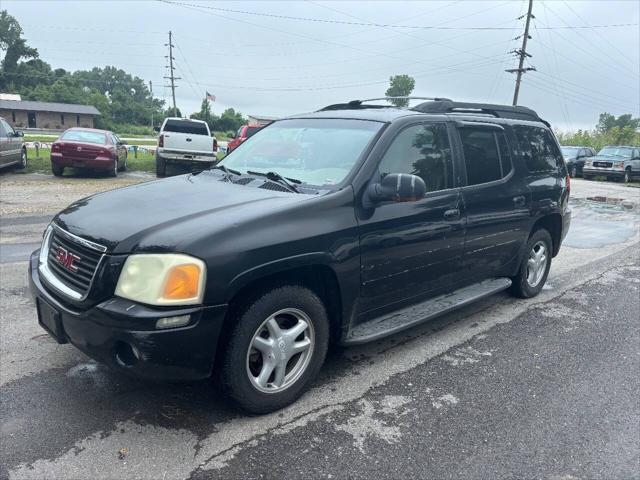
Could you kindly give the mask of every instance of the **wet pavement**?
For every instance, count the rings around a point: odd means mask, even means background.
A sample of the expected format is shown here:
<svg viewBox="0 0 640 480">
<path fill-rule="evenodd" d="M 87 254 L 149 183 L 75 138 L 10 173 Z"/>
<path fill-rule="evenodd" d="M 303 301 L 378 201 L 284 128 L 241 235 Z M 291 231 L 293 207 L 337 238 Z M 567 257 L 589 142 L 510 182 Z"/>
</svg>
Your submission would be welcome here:
<svg viewBox="0 0 640 480">
<path fill-rule="evenodd" d="M 607 186 L 577 181 L 573 183 L 574 221 L 566 244 L 554 262 L 547 286 L 537 298 L 525 302 L 500 293 L 409 331 L 369 345 L 331 351 L 318 383 L 294 405 L 273 414 L 256 417 L 243 415 L 228 404 L 208 382 L 188 384 L 150 383 L 122 376 L 94 362 L 69 345 L 58 346 L 39 328 L 27 289 L 25 261 L 0 263 L 0 478 L 404 478 L 632 478 L 640 476 L 640 413 L 638 408 L 640 357 L 640 249 L 637 213 L 585 198 L 598 195 Z M 41 212 L 39 217 L 1 218 L 1 245 L 35 243 L 50 217 Z M 617 184 L 606 197 L 622 198 Z M 622 192 L 632 198 L 639 189 Z"/>
</svg>

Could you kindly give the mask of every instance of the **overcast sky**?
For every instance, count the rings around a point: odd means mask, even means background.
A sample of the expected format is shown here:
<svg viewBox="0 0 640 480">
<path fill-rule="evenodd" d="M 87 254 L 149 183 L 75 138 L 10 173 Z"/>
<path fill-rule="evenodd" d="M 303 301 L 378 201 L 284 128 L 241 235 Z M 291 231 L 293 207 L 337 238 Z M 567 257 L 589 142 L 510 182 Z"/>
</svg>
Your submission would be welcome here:
<svg viewBox="0 0 640 480">
<path fill-rule="evenodd" d="M 0 0 L 0 5 L 19 20 L 30 45 L 38 48 L 41 58 L 57 68 L 72 70 L 114 65 L 153 83 L 154 95 L 170 103 L 170 91 L 166 87 L 168 30 L 174 33 L 177 85 L 177 105 L 185 115 L 197 110 L 206 90 L 218 97 L 212 108 L 217 114 L 230 106 L 246 114 L 279 116 L 307 111 L 344 100 L 384 96 L 390 75 L 407 73 L 416 79 L 415 96 L 442 96 L 459 100 L 511 103 L 516 76 L 503 70 L 517 67 L 517 59 L 508 52 L 521 46 L 515 38 L 523 32 L 527 0 L 495 1 L 352 2 L 319 0 L 278 2 L 260 1 L 199 2 L 195 0 L 69 2 Z M 524 75 L 519 104 L 533 108 L 562 131 L 593 127 L 600 112 L 640 114 L 640 1 L 534 1 L 528 64 L 538 70 Z"/>
</svg>

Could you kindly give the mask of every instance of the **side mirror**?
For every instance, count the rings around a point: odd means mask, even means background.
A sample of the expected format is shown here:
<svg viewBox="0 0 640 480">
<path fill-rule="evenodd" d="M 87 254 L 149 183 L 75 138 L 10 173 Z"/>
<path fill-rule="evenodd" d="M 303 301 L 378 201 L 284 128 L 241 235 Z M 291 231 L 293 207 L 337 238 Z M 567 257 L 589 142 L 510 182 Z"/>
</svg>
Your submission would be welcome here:
<svg viewBox="0 0 640 480">
<path fill-rule="evenodd" d="M 382 182 L 369 185 L 364 196 L 364 204 L 365 208 L 370 208 L 379 203 L 384 201 L 407 202 L 417 201 L 424 197 L 426 190 L 426 186 L 422 178 L 411 174 L 389 174 L 383 178 Z"/>
<path fill-rule="evenodd" d="M 153 130 L 156 132 L 160 132 L 160 126 L 155 126 L 154 125 Z"/>
<path fill-rule="evenodd" d="M 14 133 L 15 137 L 24 137 L 24 132 L 20 130 L 16 130 Z"/>
</svg>

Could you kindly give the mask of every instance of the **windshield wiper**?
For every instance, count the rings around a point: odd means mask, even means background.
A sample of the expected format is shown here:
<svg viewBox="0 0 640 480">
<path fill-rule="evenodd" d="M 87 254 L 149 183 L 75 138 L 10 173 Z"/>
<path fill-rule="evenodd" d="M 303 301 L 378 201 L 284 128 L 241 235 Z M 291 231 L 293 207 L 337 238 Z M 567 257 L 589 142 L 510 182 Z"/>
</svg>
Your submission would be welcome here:
<svg viewBox="0 0 640 480">
<path fill-rule="evenodd" d="M 231 177 L 231 173 L 232 174 L 240 176 L 241 172 L 238 171 L 233 169 L 230 169 L 225 166 L 221 164 L 213 167 L 210 169 L 218 169 L 222 171 L 225 175 L 224 179 L 230 181 Z"/>
<path fill-rule="evenodd" d="M 296 185 L 302 183 L 300 180 L 292 178 L 284 177 L 276 172 L 271 171 L 267 172 L 247 171 L 247 174 L 254 175 L 262 176 L 272 181 L 284 186 L 290 190 L 296 193 L 300 193 Z"/>
</svg>

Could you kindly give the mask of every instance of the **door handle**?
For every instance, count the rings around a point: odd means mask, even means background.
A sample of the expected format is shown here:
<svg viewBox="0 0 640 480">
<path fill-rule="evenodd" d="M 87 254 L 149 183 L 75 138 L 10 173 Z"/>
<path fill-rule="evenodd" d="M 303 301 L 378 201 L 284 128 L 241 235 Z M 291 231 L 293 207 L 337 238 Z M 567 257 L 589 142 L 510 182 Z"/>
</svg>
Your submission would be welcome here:
<svg viewBox="0 0 640 480">
<path fill-rule="evenodd" d="M 444 212 L 444 218 L 448 220 L 452 220 L 456 219 L 460 217 L 460 210 L 458 209 L 451 209 Z"/>
<path fill-rule="evenodd" d="M 525 196 L 521 195 L 513 198 L 513 201 L 515 205 L 521 207 L 521 206 L 525 206 L 526 200 Z"/>
</svg>

